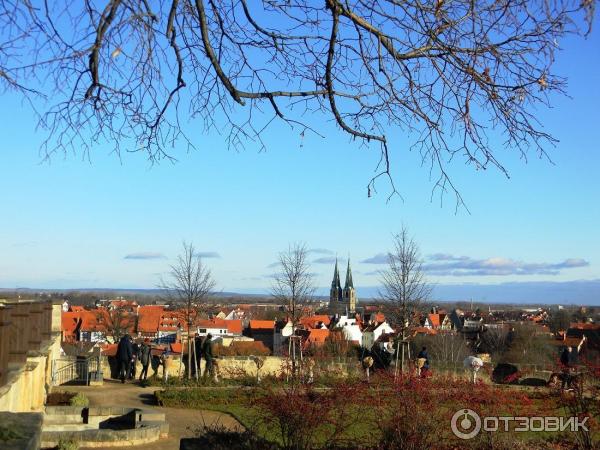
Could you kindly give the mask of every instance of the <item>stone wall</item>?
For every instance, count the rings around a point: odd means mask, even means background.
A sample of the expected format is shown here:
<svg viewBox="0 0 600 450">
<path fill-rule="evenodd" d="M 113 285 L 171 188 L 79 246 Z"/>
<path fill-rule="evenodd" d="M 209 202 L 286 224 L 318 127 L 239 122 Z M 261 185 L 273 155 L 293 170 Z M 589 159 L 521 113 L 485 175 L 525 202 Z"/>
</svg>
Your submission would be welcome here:
<svg viewBox="0 0 600 450">
<path fill-rule="evenodd" d="M 37 301 L 26 301 L 10 302 L 0 301 L 0 411 L 19 412 L 41 411 L 50 385 L 52 360 L 60 355 L 60 304 Z M 58 325 L 54 322 L 58 316 Z"/>
<path fill-rule="evenodd" d="M 215 360 L 219 367 L 219 375 L 223 378 L 236 378 L 243 375 L 252 376 L 257 376 L 257 366 L 253 356 L 225 356 Z M 360 365 L 358 361 L 349 359 L 337 360 L 320 360 L 315 371 L 319 370 L 342 376 L 347 375 L 350 373 L 360 371 Z M 266 356 L 261 357 L 264 361 L 260 371 L 260 377 L 271 376 L 279 376 L 285 368 L 288 363 L 288 359 L 278 356 Z M 185 372 L 185 365 L 181 363 L 179 356 L 172 356 L 168 369 L 169 377 L 181 377 Z M 116 362 L 114 358 L 102 357 L 102 368 L 105 378 L 116 377 Z M 136 375 L 138 378 L 141 371 L 141 365 L 138 361 L 136 368 Z M 163 372 L 162 366 L 158 368 L 158 376 L 162 378 Z M 149 378 L 155 374 L 150 366 L 148 373 Z M 201 371 L 204 372 L 205 366 L 205 361 L 201 361 Z"/>
<path fill-rule="evenodd" d="M 41 413 L 22 413 L 0 412 L 0 426 L 10 431 L 12 435 L 5 440 L 0 440 L 0 448 L 4 450 L 36 450 L 40 448 L 41 444 L 41 428 L 43 417 Z"/>
<path fill-rule="evenodd" d="M 221 376 L 226 377 L 233 377 L 241 372 L 254 376 L 256 375 L 257 368 L 252 356 L 232 356 L 228 357 L 221 357 L 214 361 L 218 364 Z M 264 357 L 264 364 L 260 371 L 261 376 L 268 375 L 276 375 L 280 373 L 284 362 L 284 358 L 273 356 Z M 168 373 L 170 377 L 177 377 L 182 376 L 185 372 L 185 361 L 181 364 L 179 356 L 172 356 L 168 368 Z M 116 377 L 116 362 L 113 357 L 105 357 L 102 358 L 102 370 L 105 378 Z M 142 367 L 138 360 L 136 367 L 136 376 L 139 377 Z M 162 366 L 158 368 L 158 376 L 162 377 L 163 370 Z M 154 373 L 151 366 L 148 371 L 148 377 L 152 376 Z M 204 371 L 205 365 L 204 359 L 201 363 L 201 370 Z"/>
</svg>

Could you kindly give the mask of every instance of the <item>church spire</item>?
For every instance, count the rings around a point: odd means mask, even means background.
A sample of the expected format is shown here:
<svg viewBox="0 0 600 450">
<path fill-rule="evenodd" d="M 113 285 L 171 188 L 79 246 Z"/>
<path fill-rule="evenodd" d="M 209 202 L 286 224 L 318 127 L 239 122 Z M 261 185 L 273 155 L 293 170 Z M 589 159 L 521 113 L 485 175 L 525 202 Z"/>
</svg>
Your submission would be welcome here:
<svg viewBox="0 0 600 450">
<path fill-rule="evenodd" d="M 336 262 L 333 279 L 331 284 L 330 297 L 330 303 L 334 303 L 338 302 L 342 300 L 343 292 L 341 287 L 341 283 L 340 278 L 338 264 L 336 257 Z"/>
<path fill-rule="evenodd" d="M 353 283 L 352 274 L 350 264 L 350 258 L 348 258 L 348 263 L 347 268 L 345 285 L 345 289 L 352 288 L 354 288 Z"/>
<path fill-rule="evenodd" d="M 341 284 L 338 266 L 338 261 L 336 257 L 336 260 L 333 279 L 332 282 L 332 289 L 341 289 Z"/>
</svg>

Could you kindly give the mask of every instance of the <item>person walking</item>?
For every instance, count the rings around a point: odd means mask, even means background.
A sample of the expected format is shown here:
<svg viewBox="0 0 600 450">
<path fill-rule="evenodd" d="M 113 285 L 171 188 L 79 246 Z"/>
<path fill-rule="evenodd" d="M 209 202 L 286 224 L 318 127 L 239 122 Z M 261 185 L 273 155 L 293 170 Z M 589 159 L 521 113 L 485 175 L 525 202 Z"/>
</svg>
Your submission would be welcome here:
<svg viewBox="0 0 600 450">
<path fill-rule="evenodd" d="M 417 365 L 418 371 L 417 375 L 421 377 L 425 377 L 428 373 L 430 364 L 429 357 L 427 350 L 424 345 L 421 350 L 417 356 Z"/>
<path fill-rule="evenodd" d="M 137 367 L 137 363 L 139 356 L 139 345 L 134 341 L 132 341 L 132 345 L 133 353 L 131 363 L 131 371 L 129 375 L 129 379 L 135 380 L 136 376 Z"/>
<path fill-rule="evenodd" d="M 169 370 L 171 366 L 171 362 L 172 358 L 170 352 L 167 347 L 162 354 L 161 357 L 161 361 L 163 368 L 163 383 L 167 383 L 169 374 Z"/>
<path fill-rule="evenodd" d="M 150 358 L 151 348 L 149 344 L 149 340 L 150 339 L 146 338 L 141 345 L 139 349 L 139 358 L 142 368 L 139 379 L 141 381 L 147 379 L 148 368 L 150 363 Z"/>
<path fill-rule="evenodd" d="M 195 365 L 193 370 L 193 374 L 196 378 L 196 379 L 200 378 L 202 373 L 201 369 L 202 351 L 202 346 L 203 342 L 200 335 L 196 334 L 194 339 Z"/>
<path fill-rule="evenodd" d="M 477 382 L 477 374 L 480 369 L 485 365 L 482 359 L 476 356 L 467 356 L 463 362 L 463 366 L 471 372 L 470 377 L 471 382 L 474 384 Z"/>
<path fill-rule="evenodd" d="M 576 384 L 578 377 L 577 371 L 576 369 L 580 352 L 582 347 L 586 340 L 585 334 L 577 346 L 577 347 L 566 346 L 560 356 L 561 374 L 561 389 L 565 391 L 565 388 L 571 389 Z"/>
<path fill-rule="evenodd" d="M 157 353 L 156 354 L 152 354 L 152 349 L 150 352 L 151 354 L 150 361 L 153 372 L 152 378 L 156 379 L 158 375 L 158 372 L 159 368 L 162 364 L 161 359 L 161 355 Z"/>
<path fill-rule="evenodd" d="M 119 377 L 122 383 L 124 383 L 130 372 L 130 367 L 133 356 L 133 348 L 131 342 L 130 336 L 126 333 L 120 340 L 118 344 L 117 350 L 116 357 L 118 363 L 119 373 Z"/>
<path fill-rule="evenodd" d="M 206 379 L 207 373 L 211 379 L 213 376 L 213 360 L 212 339 L 212 335 L 209 333 L 204 340 L 202 347 L 202 354 L 206 362 L 204 372 L 202 377 Z"/>
</svg>

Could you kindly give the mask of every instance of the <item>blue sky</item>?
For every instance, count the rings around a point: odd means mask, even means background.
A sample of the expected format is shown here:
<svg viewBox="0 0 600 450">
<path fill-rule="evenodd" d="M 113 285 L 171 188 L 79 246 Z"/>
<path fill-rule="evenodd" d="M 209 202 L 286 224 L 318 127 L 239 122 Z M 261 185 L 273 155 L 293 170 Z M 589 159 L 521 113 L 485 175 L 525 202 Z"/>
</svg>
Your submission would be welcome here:
<svg viewBox="0 0 600 450">
<path fill-rule="evenodd" d="M 416 155 L 408 152 L 410 137 L 390 130 L 393 169 L 396 185 L 403 197 L 386 202 L 389 187 L 381 181 L 377 195 L 367 199 L 366 187 L 378 159 L 377 148 L 361 148 L 327 124 L 325 140 L 275 125 L 265 136 L 266 152 L 250 144 L 242 152 L 228 150 L 220 135 L 195 133 L 195 122 L 185 125 L 199 147 L 189 154 L 183 146 L 172 149 L 179 162 L 151 166 L 141 154 L 112 155 L 105 145 L 94 149 L 90 161 L 73 154 L 55 156 L 50 163 L 41 163 L 38 148 L 45 134 L 36 130 L 32 111 L 15 96 L 3 95 L 0 111 L 0 198 L 3 214 L 0 224 L 0 287 L 78 288 L 85 287 L 153 288 L 176 256 L 184 239 L 194 243 L 214 272 L 220 290 L 255 292 L 269 290 L 270 265 L 289 242 L 302 241 L 315 250 L 313 268 L 318 286 L 328 286 L 333 270 L 331 257 L 351 257 L 358 294 L 372 292 L 383 265 L 368 262 L 391 247 L 391 236 L 405 224 L 420 244 L 431 281 L 443 286 L 460 284 L 463 297 L 484 296 L 469 284 L 527 283 L 522 292 L 511 290 L 516 300 L 531 299 L 531 283 L 578 281 L 587 287 L 565 294 L 565 300 L 600 304 L 599 284 L 580 280 L 600 280 L 599 198 L 600 136 L 600 35 L 597 31 L 587 39 L 566 39 L 556 65 L 559 73 L 569 76 L 569 97 L 553 97 L 553 109 L 539 108 L 539 119 L 561 143 L 549 149 L 554 165 L 532 155 L 527 165 L 508 150 L 499 153 L 511 175 L 510 181 L 496 171 L 476 172 L 456 160 L 449 170 L 469 209 L 455 212 L 453 195 L 431 198 L 432 181 Z"/>
</svg>

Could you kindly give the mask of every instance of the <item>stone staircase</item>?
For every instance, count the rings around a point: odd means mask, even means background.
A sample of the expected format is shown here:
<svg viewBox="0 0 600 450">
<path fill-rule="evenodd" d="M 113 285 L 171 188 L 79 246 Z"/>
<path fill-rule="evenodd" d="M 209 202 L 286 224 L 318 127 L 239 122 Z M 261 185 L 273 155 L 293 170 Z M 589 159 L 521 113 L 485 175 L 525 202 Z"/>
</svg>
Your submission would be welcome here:
<svg viewBox="0 0 600 450">
<path fill-rule="evenodd" d="M 77 441 L 81 447 L 113 447 L 137 445 L 153 442 L 168 436 L 169 427 L 164 414 L 150 409 L 146 409 L 119 407 L 83 407 L 61 406 L 47 406 L 45 413 L 42 427 L 41 442 L 41 448 L 50 448 L 56 446 L 61 439 Z"/>
</svg>

